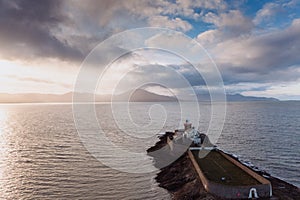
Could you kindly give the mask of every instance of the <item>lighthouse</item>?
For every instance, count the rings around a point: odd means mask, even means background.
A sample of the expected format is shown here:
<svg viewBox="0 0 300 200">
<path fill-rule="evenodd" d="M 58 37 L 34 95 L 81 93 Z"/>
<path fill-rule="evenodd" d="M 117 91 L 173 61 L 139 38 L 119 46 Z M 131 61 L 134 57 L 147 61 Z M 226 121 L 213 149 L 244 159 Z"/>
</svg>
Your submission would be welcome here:
<svg viewBox="0 0 300 200">
<path fill-rule="evenodd" d="M 184 137 L 188 138 L 192 140 L 194 144 L 198 145 L 202 143 L 201 142 L 200 133 L 196 130 L 194 129 L 196 128 L 192 127 L 192 123 L 188 120 L 186 120 L 184 124 Z"/>
<path fill-rule="evenodd" d="M 189 121 L 187 118 L 184 124 L 184 130 L 187 131 L 191 129 L 192 127 L 192 123 L 190 122 Z"/>
</svg>

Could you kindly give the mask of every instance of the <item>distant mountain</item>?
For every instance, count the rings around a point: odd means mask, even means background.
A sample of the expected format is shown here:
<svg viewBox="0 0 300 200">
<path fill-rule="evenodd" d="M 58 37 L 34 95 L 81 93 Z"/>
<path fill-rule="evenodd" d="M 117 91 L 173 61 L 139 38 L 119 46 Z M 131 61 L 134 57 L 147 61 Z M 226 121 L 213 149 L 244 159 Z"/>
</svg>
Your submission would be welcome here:
<svg viewBox="0 0 300 200">
<path fill-rule="evenodd" d="M 259 97 L 250 96 L 246 96 L 239 94 L 226 94 L 226 99 L 228 102 L 232 102 L 249 101 L 279 101 L 279 100 L 275 98 Z M 205 94 L 197 94 L 198 101 L 210 101 L 211 99 L 210 95 L 207 93 Z M 222 100 L 222 96 L 220 95 L 216 95 L 214 100 L 216 101 L 220 101 Z"/>
<path fill-rule="evenodd" d="M 177 101 L 177 99 L 173 97 L 155 94 L 142 89 L 138 89 L 133 91 L 128 91 L 124 93 L 117 95 L 96 95 L 94 99 L 98 102 L 110 102 L 111 100 L 115 102 L 128 102 L 126 101 L 135 102 L 166 102 Z M 93 96 L 89 96 L 94 94 L 87 94 L 77 93 L 76 96 L 79 101 L 85 102 L 89 100 L 89 99 L 93 99 Z"/>
<path fill-rule="evenodd" d="M 95 100 L 98 102 L 110 102 L 112 98 L 114 102 L 125 102 L 129 99 L 130 102 L 173 102 L 178 100 L 174 97 L 156 94 L 142 89 L 138 89 L 134 91 L 129 91 L 121 94 L 112 96 L 110 95 L 96 95 Z M 60 94 L 46 94 L 32 93 L 14 94 L 0 93 L 0 103 L 35 103 L 39 102 L 43 103 L 50 102 L 72 102 L 73 94 L 71 91 L 70 93 Z M 244 96 L 240 94 L 226 94 L 227 100 L 231 102 L 233 101 L 279 101 L 278 99 L 274 98 Z M 76 99 L 82 102 L 88 102 L 95 97 L 94 95 L 89 93 L 75 93 Z M 210 101 L 210 94 L 197 94 L 198 101 Z"/>
<path fill-rule="evenodd" d="M 244 96 L 240 94 L 229 94 L 225 95 L 227 96 L 227 101 L 233 102 L 238 101 L 279 101 L 279 100 L 275 98 L 259 97 L 248 96 Z"/>
<path fill-rule="evenodd" d="M 118 101 L 126 101 L 129 99 L 130 102 L 163 102 L 176 101 L 178 100 L 174 97 L 167 96 L 155 94 L 142 89 L 138 89 L 134 91 L 129 91 L 119 95 L 114 96 L 113 99 L 113 100 Z"/>
<path fill-rule="evenodd" d="M 119 102 L 126 101 L 128 100 L 132 102 L 162 102 L 177 101 L 177 99 L 173 97 L 155 94 L 142 89 L 138 89 L 134 91 L 129 91 L 121 94 L 112 96 L 110 95 L 96 95 L 88 93 L 75 93 L 75 94 L 71 92 L 63 94 L 50 94 L 28 93 L 12 94 L 4 93 L 0 93 L 0 103 L 35 103 L 58 102 L 71 102 L 74 94 L 79 102 L 88 102 L 92 99 L 94 99 L 98 102 L 110 102 L 111 100 Z"/>
<path fill-rule="evenodd" d="M 67 102 L 71 101 L 72 97 L 72 93 L 67 93 L 62 95 L 54 94 L 49 94 L 29 93 L 11 94 L 5 93 L 1 93 L 0 96 L 0 103 L 28 103 L 47 102 Z"/>
</svg>

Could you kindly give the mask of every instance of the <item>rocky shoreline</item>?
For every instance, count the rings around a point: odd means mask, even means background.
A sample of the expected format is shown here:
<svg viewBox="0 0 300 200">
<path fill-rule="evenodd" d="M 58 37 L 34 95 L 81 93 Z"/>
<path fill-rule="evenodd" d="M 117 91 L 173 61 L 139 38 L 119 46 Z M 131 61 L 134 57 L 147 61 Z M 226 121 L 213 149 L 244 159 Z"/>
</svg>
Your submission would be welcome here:
<svg viewBox="0 0 300 200">
<path fill-rule="evenodd" d="M 169 191 L 171 195 L 172 199 L 177 200 L 193 200 L 191 199 L 200 200 L 221 200 L 221 199 L 207 192 L 204 188 L 199 178 L 197 173 L 194 168 L 191 161 L 186 152 L 183 155 L 170 165 L 163 168 L 161 170 L 156 176 L 156 180 L 159 184 L 159 186 Z M 256 172 L 264 175 L 268 175 L 265 177 L 271 182 L 273 191 L 273 197 L 269 199 L 296 200 L 300 199 L 300 189 L 297 187 L 284 181 L 272 176 L 265 172 Z M 152 147 L 147 150 L 149 156 L 153 156 L 155 162 L 157 162 L 155 155 L 150 152 L 154 152 L 167 144 L 167 137 L 173 135 L 173 132 L 166 132 L 166 134 L 159 137 L 160 140 Z"/>
</svg>

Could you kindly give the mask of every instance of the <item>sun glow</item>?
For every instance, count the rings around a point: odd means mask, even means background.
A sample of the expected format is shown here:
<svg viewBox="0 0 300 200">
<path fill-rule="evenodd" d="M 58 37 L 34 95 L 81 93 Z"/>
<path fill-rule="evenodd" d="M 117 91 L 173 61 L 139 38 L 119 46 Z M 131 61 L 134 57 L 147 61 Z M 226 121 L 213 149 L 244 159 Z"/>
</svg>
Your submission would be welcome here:
<svg viewBox="0 0 300 200">
<path fill-rule="evenodd" d="M 45 63 L 39 62 L 31 62 L 33 63 L 14 61 L 0 60 L 0 93 L 40 93 L 59 93 L 65 93 L 71 91 L 73 87 L 74 80 L 75 80 L 78 68 L 70 66 L 70 63 L 63 62 L 56 60 L 45 60 Z"/>
</svg>

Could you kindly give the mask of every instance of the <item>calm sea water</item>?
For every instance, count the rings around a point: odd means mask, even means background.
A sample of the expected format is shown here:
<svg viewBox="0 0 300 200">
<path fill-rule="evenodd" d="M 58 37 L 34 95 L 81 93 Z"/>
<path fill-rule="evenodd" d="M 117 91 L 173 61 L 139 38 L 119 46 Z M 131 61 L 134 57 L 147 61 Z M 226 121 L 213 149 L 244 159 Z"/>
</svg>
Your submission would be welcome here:
<svg viewBox="0 0 300 200">
<path fill-rule="evenodd" d="M 72 105 L 60 104 L 37 104 L 25 105 L 0 105 L 0 199 L 168 199 L 169 195 L 165 190 L 158 187 L 154 179 L 156 171 L 145 173 L 128 173 L 119 171 L 106 166 L 90 154 L 83 145 L 77 133 L 73 118 Z M 221 148 L 235 154 L 278 177 L 296 185 L 300 187 L 300 102 L 243 102 L 239 103 L 228 103 L 225 126 L 217 144 Z M 134 152 L 144 152 L 157 141 L 156 134 L 157 130 L 153 129 L 153 134 L 146 138 L 137 137 L 144 129 L 132 129 L 127 115 L 118 114 L 120 120 L 124 122 L 123 128 L 130 132 L 130 136 L 122 137 L 123 132 L 113 123 L 113 115 L 109 112 L 110 104 L 96 104 L 96 111 L 99 121 L 113 143 Z M 131 118 L 136 124 L 140 124 L 151 131 L 151 126 L 147 126 L 150 119 L 148 111 L 151 107 L 152 103 L 134 103 L 130 106 Z M 176 103 L 162 103 L 168 116 L 162 130 L 173 130 L 181 126 L 180 111 Z M 202 103 L 200 107 L 201 115 L 200 130 L 205 133 L 210 116 L 210 104 Z M 151 159 L 145 153 L 145 162 L 141 163 L 136 167 L 143 168 L 152 163 Z M 151 117 L 163 121 L 164 114 L 152 110 Z M 108 158 L 112 155 L 108 152 L 103 154 L 103 158 Z"/>
</svg>

